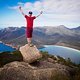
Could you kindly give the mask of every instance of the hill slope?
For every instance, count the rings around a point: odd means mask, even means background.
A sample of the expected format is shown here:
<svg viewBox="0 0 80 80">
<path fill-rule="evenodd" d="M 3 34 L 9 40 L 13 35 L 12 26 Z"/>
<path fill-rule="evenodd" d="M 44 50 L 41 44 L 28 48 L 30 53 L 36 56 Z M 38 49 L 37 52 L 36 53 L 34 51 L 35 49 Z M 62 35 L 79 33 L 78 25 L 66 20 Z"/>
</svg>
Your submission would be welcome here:
<svg viewBox="0 0 80 80">
<path fill-rule="evenodd" d="M 71 29 L 64 27 L 66 26 L 61 25 L 60 26 L 54 27 L 44 26 L 46 27 L 38 27 L 34 28 L 33 39 L 33 43 L 37 45 L 54 44 L 60 45 L 67 46 L 75 48 L 80 49 L 80 27 L 75 28 Z M 7 27 L 9 28 L 5 28 L 1 30 L 0 31 L 0 41 L 3 41 L 5 43 L 12 44 L 14 46 L 19 45 L 17 46 L 23 45 L 28 42 L 26 40 L 25 29 L 27 28 L 23 27 L 20 28 L 16 27 Z"/>
</svg>

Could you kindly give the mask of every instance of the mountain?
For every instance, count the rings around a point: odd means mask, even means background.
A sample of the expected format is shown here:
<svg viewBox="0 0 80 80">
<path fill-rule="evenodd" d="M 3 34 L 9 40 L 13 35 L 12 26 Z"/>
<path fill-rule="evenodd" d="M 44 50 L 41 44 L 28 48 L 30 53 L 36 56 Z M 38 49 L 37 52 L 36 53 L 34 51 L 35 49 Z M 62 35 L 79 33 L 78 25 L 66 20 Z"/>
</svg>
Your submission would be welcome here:
<svg viewBox="0 0 80 80">
<path fill-rule="evenodd" d="M 33 43 L 37 45 L 54 44 L 60 45 L 67 46 L 75 48 L 80 49 L 80 26 L 76 28 L 70 29 L 64 26 L 65 25 L 59 25 L 61 26 L 51 27 L 50 26 L 38 27 L 34 28 L 33 37 Z M 0 41 L 3 41 L 4 43 L 11 44 L 15 46 L 18 45 L 18 46 L 23 45 L 26 43 L 27 43 L 25 31 L 26 29 L 26 27 L 20 27 L 22 28 L 16 27 L 9 27 L 7 28 L 1 29 L 0 32 Z"/>
<path fill-rule="evenodd" d="M 80 30 L 80 26 L 76 28 L 71 29 L 74 30 Z"/>
<path fill-rule="evenodd" d="M 5 28 L 1 30 L 0 31 L 0 40 L 5 41 L 6 40 L 10 40 L 18 37 L 24 34 L 25 32 L 23 27 L 19 28 L 15 27 L 7 27 L 9 28 Z"/>
</svg>

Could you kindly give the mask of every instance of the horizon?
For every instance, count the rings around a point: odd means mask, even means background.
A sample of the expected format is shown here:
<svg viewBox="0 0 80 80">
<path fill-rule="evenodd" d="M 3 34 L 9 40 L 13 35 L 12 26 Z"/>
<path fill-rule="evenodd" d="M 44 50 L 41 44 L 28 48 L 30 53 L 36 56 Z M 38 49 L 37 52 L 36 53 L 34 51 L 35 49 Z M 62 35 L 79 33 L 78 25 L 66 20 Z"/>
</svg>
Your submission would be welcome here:
<svg viewBox="0 0 80 80">
<path fill-rule="evenodd" d="M 36 26 L 33 28 L 44 28 L 47 27 L 45 28 L 51 27 L 53 28 L 56 27 L 54 28 L 59 27 L 64 27 L 70 29 L 76 28 L 80 27 L 80 26 L 74 27 L 68 27 L 64 25 L 58 25 L 56 26 Z M 6 27 L 1 27 L 0 29 L 11 28 L 9 27 L 16 28 L 20 28 L 25 27 L 26 29 L 26 26 L 10 26 Z"/>
<path fill-rule="evenodd" d="M 8 0 L 4 1 L 6 0 L 0 0 L 0 14 L 1 12 L 0 19 L 1 17 L 0 22 L 0 28 L 5 28 L 9 26 L 19 26 L 19 27 L 23 25 L 24 26 L 26 26 L 26 21 L 22 14 L 20 12 L 18 8 L 20 6 L 22 6 L 22 8 L 25 14 L 29 13 L 27 12 L 31 10 L 34 13 L 32 14 L 36 16 L 41 12 L 39 11 L 43 11 L 43 14 L 39 17 L 36 19 L 35 18 L 34 27 L 37 26 L 53 26 L 64 25 L 68 28 L 75 28 L 79 26 L 80 26 L 80 9 L 79 4 L 80 6 L 79 0 L 73 0 L 69 1 L 63 0 L 49 0 L 51 1 L 47 0 L 26 0 L 28 1 L 24 0 L 13 0 L 15 1 Z"/>
</svg>

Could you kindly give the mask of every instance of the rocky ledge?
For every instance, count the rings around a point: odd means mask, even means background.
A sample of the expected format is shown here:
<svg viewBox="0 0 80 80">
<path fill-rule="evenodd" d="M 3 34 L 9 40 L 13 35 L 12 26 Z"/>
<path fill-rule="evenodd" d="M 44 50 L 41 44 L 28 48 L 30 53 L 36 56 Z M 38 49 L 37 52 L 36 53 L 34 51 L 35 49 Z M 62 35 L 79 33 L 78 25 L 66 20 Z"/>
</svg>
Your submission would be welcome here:
<svg viewBox="0 0 80 80">
<path fill-rule="evenodd" d="M 57 80 L 55 79 L 61 80 L 60 78 L 62 78 L 62 80 L 67 80 L 69 80 L 70 74 L 69 75 L 69 70 L 70 68 L 66 66 L 56 63 L 54 64 L 50 62 L 46 61 L 38 61 L 31 64 L 25 63 L 27 62 L 21 62 L 15 61 L 7 64 L 2 68 L 0 68 L 0 80 Z"/>
</svg>

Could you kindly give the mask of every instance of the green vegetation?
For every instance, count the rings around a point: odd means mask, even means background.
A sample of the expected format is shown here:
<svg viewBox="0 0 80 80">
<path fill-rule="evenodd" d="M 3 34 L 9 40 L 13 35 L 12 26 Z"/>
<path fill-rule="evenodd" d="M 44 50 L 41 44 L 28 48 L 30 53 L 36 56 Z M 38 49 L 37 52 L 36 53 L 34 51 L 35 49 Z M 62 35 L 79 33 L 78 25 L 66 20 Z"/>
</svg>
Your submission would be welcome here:
<svg viewBox="0 0 80 80">
<path fill-rule="evenodd" d="M 67 59 L 67 60 L 59 56 L 57 56 L 58 58 L 58 63 L 60 63 L 70 67 L 74 66 L 78 66 L 76 64 L 72 62 L 70 58 Z"/>
<path fill-rule="evenodd" d="M 55 56 L 47 53 L 49 52 L 44 51 L 46 52 L 41 51 L 42 57 L 41 59 L 44 60 L 48 58 L 52 58 L 54 60 L 58 60 L 54 57 Z"/>
<path fill-rule="evenodd" d="M 78 66 L 74 63 L 70 61 L 72 60 L 69 58 L 67 60 L 59 56 L 55 56 L 50 54 L 47 53 L 49 52 L 45 52 L 41 51 L 41 53 L 43 57 L 40 59 L 44 60 L 48 58 L 50 58 L 54 60 L 58 63 L 71 67 L 74 66 Z"/>
<path fill-rule="evenodd" d="M 10 52 L 4 52 L 0 53 L 0 65 L 4 65 L 10 62 L 15 61 L 22 61 L 23 59 L 22 55 L 21 55 L 20 51 L 16 50 L 18 51 Z M 61 64 L 66 65 L 70 67 L 75 66 L 79 66 L 71 62 L 70 58 L 67 59 L 69 60 L 66 60 L 63 58 L 59 56 L 55 56 L 50 54 L 47 53 L 49 52 L 45 52 L 41 51 L 40 53 L 42 54 L 42 58 L 38 60 L 47 60 L 49 58 L 53 59 L 54 61 Z"/>
<path fill-rule="evenodd" d="M 20 52 L 19 51 L 16 51 L 12 52 L 4 52 L 0 53 L 0 66 L 2 66 L 10 62 L 15 61 L 22 61 L 23 59 L 23 58 Z"/>
</svg>

